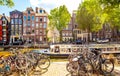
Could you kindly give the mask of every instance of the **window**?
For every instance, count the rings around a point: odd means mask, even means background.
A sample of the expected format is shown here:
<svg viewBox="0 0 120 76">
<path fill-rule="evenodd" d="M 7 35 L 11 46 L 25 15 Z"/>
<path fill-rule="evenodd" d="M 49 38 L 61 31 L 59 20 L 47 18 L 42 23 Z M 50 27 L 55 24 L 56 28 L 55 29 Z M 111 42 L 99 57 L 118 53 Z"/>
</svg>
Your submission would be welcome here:
<svg viewBox="0 0 120 76">
<path fill-rule="evenodd" d="M 28 21 L 30 21 L 30 16 L 28 16 Z"/>
<path fill-rule="evenodd" d="M 3 21 L 3 24 L 6 24 L 6 21 Z"/>
<path fill-rule="evenodd" d="M 34 33 L 34 30 L 32 30 L 32 33 Z"/>
<path fill-rule="evenodd" d="M 31 28 L 28 28 L 28 31 L 31 31 Z"/>
<path fill-rule="evenodd" d="M 6 26 L 3 26 L 3 29 L 6 29 Z"/>
<path fill-rule="evenodd" d="M 34 20 L 34 16 L 32 16 L 32 20 Z"/>
<path fill-rule="evenodd" d="M 14 24 L 14 19 L 11 19 L 11 24 Z"/>
<path fill-rule="evenodd" d="M 17 18 L 18 18 L 18 14 L 14 14 L 14 17 Z"/>
<path fill-rule="evenodd" d="M 22 24 L 22 19 L 19 19 L 19 24 Z"/>
<path fill-rule="evenodd" d="M 28 10 L 28 14 L 30 14 L 30 10 Z"/>
<path fill-rule="evenodd" d="M 34 23 L 32 23 L 32 27 L 34 27 Z"/>
<path fill-rule="evenodd" d="M 26 25 L 25 21 L 23 26 L 27 26 Z"/>
<path fill-rule="evenodd" d="M 47 20 L 46 16 L 45 18 L 44 16 L 44 22 L 48 21 Z"/>
<path fill-rule="evenodd" d="M 40 22 L 42 22 L 42 17 L 40 17 Z"/>
<path fill-rule="evenodd" d="M 24 16 L 24 20 L 26 20 L 26 16 Z"/>
<path fill-rule="evenodd" d="M 36 22 L 38 22 L 38 17 L 36 17 Z"/>
<path fill-rule="evenodd" d="M 5 21 L 5 18 L 2 18 L 3 21 Z"/>
<path fill-rule="evenodd" d="M 46 35 L 46 30 L 44 30 L 44 35 Z"/>
<path fill-rule="evenodd" d="M 28 26 L 30 26 L 30 22 L 28 22 Z"/>
<path fill-rule="evenodd" d="M 40 13 L 42 13 L 42 9 L 40 9 Z"/>
<path fill-rule="evenodd" d="M 13 32 L 14 28 L 14 25 L 11 25 L 11 29 Z"/>
<path fill-rule="evenodd" d="M 18 25 L 15 25 L 15 30 L 18 31 Z"/>
<path fill-rule="evenodd" d="M 40 23 L 40 28 L 42 28 L 42 23 Z"/>
<path fill-rule="evenodd" d="M 22 25 L 19 25 L 19 31 L 23 30 L 22 29 Z"/>
<path fill-rule="evenodd" d="M 40 35 L 42 35 L 42 30 L 40 30 Z"/>
<path fill-rule="evenodd" d="M 39 26 L 37 22 L 36 24 L 36 28 L 40 27 Z"/>
<path fill-rule="evenodd" d="M 42 41 L 42 36 L 40 36 L 40 41 Z"/>
<path fill-rule="evenodd" d="M 47 26 L 47 24 L 45 22 L 43 28 L 46 28 Z"/>
<path fill-rule="evenodd" d="M 15 19 L 15 24 L 18 24 L 18 19 Z"/>
</svg>

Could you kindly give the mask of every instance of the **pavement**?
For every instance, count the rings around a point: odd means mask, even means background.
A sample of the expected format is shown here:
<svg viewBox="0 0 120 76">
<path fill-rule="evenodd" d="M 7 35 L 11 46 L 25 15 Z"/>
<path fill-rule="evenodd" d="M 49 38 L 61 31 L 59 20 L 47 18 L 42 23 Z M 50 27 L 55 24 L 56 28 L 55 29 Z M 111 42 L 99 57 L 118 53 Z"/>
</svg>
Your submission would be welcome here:
<svg viewBox="0 0 120 76">
<path fill-rule="evenodd" d="M 35 73 L 32 75 L 30 76 L 72 76 L 67 72 L 66 67 L 67 62 L 52 62 L 50 66 L 46 71 L 44 69 L 42 73 L 42 70 L 40 74 L 40 72 L 35 74 Z M 120 65 L 116 66 L 115 67 L 115 68 L 111 76 L 120 76 Z M 98 76 L 103 76 L 101 75 L 100 75 Z M 94 76 L 95 76 L 95 75 L 94 74 Z"/>
</svg>

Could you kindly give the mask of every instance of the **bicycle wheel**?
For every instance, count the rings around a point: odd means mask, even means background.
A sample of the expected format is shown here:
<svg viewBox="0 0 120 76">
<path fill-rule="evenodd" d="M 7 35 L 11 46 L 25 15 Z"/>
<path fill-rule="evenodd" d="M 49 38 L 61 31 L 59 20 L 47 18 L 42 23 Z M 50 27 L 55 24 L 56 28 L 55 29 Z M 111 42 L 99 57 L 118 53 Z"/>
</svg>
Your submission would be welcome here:
<svg viewBox="0 0 120 76">
<path fill-rule="evenodd" d="M 92 76 L 93 74 L 93 69 L 91 64 L 87 62 L 85 62 L 80 65 L 79 74 L 81 76 Z"/>
<path fill-rule="evenodd" d="M 18 67 L 16 68 L 20 70 L 25 69 L 28 67 L 27 60 L 25 57 L 17 57 L 15 60 L 15 66 Z"/>
<path fill-rule="evenodd" d="M 41 58 L 38 62 L 38 67 L 42 69 L 47 69 L 50 65 L 50 59 L 48 58 Z"/>
<path fill-rule="evenodd" d="M 101 71 L 105 74 L 110 74 L 114 69 L 114 64 L 113 60 L 109 59 L 106 59 L 102 62 L 101 67 Z"/>
<path fill-rule="evenodd" d="M 66 70 L 70 73 L 77 73 L 79 69 L 79 65 L 78 62 L 70 62 L 72 63 L 67 63 L 66 68 Z"/>
</svg>

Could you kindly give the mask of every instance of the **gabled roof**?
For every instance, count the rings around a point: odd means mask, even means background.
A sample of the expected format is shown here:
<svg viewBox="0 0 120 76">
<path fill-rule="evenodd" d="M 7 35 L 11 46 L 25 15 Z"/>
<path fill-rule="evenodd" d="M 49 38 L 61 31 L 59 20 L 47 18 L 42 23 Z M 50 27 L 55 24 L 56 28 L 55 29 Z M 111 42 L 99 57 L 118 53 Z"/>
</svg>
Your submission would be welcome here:
<svg viewBox="0 0 120 76">
<path fill-rule="evenodd" d="M 10 17 L 4 15 L 0 15 L 0 17 L 1 21 L 4 16 L 5 18 L 9 23 L 10 21 Z"/>
<path fill-rule="evenodd" d="M 15 13 L 21 13 L 22 15 L 22 12 L 15 9 L 16 10 L 11 11 L 10 14 Z"/>
<path fill-rule="evenodd" d="M 27 13 L 29 10 L 31 13 L 35 13 L 32 7 L 27 7 L 25 11 L 23 11 L 23 13 Z"/>
</svg>

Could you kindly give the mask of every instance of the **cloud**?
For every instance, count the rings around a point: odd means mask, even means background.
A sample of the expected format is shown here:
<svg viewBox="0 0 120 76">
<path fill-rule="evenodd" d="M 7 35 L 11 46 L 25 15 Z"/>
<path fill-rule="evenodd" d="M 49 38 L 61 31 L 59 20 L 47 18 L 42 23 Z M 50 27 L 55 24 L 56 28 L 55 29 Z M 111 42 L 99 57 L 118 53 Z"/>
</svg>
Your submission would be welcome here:
<svg viewBox="0 0 120 76">
<path fill-rule="evenodd" d="M 41 0 L 30 0 L 31 5 L 36 6 L 38 6 L 40 1 Z"/>
<path fill-rule="evenodd" d="M 78 7 L 82 0 L 30 0 L 31 5 L 41 7 L 43 8 L 49 13 L 51 9 L 55 9 L 53 8 L 58 7 L 62 5 L 66 5 L 66 8 L 67 6 L 69 13 L 70 11 L 71 15 L 73 10 L 77 10 Z"/>
</svg>

